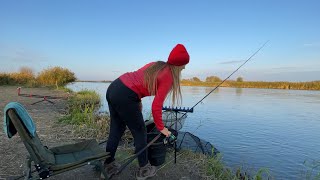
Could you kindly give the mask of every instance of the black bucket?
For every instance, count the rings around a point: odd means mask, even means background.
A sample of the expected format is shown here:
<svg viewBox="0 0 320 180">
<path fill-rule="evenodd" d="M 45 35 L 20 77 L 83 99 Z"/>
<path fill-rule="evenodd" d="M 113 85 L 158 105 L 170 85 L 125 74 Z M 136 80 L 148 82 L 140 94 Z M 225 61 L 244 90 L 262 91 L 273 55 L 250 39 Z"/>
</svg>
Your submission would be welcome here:
<svg viewBox="0 0 320 180">
<path fill-rule="evenodd" d="M 151 165 L 155 166 L 159 166 L 163 164 L 165 162 L 167 147 L 164 143 L 164 139 L 166 138 L 162 133 L 161 135 L 153 144 L 148 147 L 148 159 Z M 154 123 L 147 125 L 147 140 L 148 144 L 150 142 L 160 133 L 156 128 Z M 168 129 L 176 136 L 177 136 L 177 132 L 172 129 Z"/>
<path fill-rule="evenodd" d="M 165 162 L 166 152 L 166 148 L 168 148 L 164 145 L 163 141 L 165 137 L 164 135 L 161 135 L 155 142 L 148 147 L 148 159 L 151 165 L 155 166 L 159 166 L 163 164 Z M 160 133 L 156 128 L 154 123 L 153 123 L 147 126 L 147 140 L 148 144 L 150 142 Z"/>
</svg>

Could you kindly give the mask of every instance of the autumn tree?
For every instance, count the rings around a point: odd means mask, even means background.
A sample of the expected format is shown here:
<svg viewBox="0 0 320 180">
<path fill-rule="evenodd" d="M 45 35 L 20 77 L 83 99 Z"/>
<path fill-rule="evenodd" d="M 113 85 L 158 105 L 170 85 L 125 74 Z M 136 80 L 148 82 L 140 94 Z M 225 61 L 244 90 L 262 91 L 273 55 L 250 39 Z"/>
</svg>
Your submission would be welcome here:
<svg viewBox="0 0 320 180">
<path fill-rule="evenodd" d="M 196 82 L 201 82 L 201 81 L 198 77 L 194 77 L 190 80 Z"/>
<path fill-rule="evenodd" d="M 23 84 L 32 83 L 30 82 L 34 81 L 34 74 L 32 69 L 28 67 L 21 67 L 19 72 L 10 73 L 10 77 L 11 77 L 15 84 Z"/>
<path fill-rule="evenodd" d="M 235 80 L 238 82 L 243 82 L 243 78 L 241 77 L 239 77 Z"/>
<path fill-rule="evenodd" d="M 76 80 L 75 74 L 68 69 L 59 67 L 52 67 L 54 68 L 50 68 L 46 69 L 39 73 L 38 77 L 37 78 L 38 82 L 43 85 L 56 85 L 56 87 L 67 84 L 67 83 L 72 82 Z"/>
<path fill-rule="evenodd" d="M 206 82 L 221 82 L 222 80 L 217 76 L 210 76 L 206 78 Z"/>
</svg>

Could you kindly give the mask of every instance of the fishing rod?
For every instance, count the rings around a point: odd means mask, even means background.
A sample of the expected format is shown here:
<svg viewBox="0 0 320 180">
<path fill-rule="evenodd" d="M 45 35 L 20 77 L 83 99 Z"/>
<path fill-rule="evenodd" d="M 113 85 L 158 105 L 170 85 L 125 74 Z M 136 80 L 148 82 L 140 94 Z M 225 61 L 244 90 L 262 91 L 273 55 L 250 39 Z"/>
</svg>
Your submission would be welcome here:
<svg viewBox="0 0 320 180">
<path fill-rule="evenodd" d="M 242 64 L 234 71 L 226 78 L 221 82 L 213 89 L 208 93 L 199 101 L 193 106 L 190 108 L 192 109 L 200 103 L 208 96 L 214 91 L 228 79 L 235 73 L 250 60 L 269 42 L 269 40 L 267 41 L 254 53 Z M 188 112 L 184 113 L 184 116 L 186 113 Z"/>
<path fill-rule="evenodd" d="M 148 146 L 146 146 L 140 150 L 135 154 L 128 158 L 128 159 L 125 163 L 121 165 L 115 174 L 118 174 L 122 172 L 129 164 L 143 152 L 150 146 L 160 138 L 161 134 L 160 132 L 159 134 L 150 141 L 147 145 Z"/>
<path fill-rule="evenodd" d="M 208 93 L 200 100 L 193 106 L 189 109 L 188 107 L 188 111 L 181 111 L 184 112 L 184 114 L 178 119 L 182 119 L 188 112 L 193 112 L 194 107 L 195 107 L 200 103 L 214 91 L 220 86 L 235 73 L 250 60 L 269 42 L 269 40 L 267 41 L 256 51 L 243 63 L 227 77 L 214 88 Z M 170 110 L 171 108 L 171 111 L 180 111 L 180 109 L 175 108 L 171 107 L 173 108 L 168 107 L 170 108 L 165 108 L 165 110 Z M 173 127 L 171 126 L 177 123 L 172 123 L 170 127 Z"/>
<path fill-rule="evenodd" d="M 175 125 L 175 129 L 177 132 L 177 124 L 179 121 L 181 122 L 188 112 L 189 113 L 193 113 L 193 109 L 207 97 L 220 86 L 235 73 L 259 52 L 268 42 L 267 40 L 259 49 L 255 52 L 243 63 L 227 77 L 214 88 L 208 93 L 199 101 L 193 106 L 191 108 L 171 107 L 163 107 L 162 110 L 174 112 L 175 114 L 175 121 L 172 121 L 168 128 L 172 128 L 173 125 Z M 174 143 L 175 153 L 175 164 L 176 162 L 176 143 Z M 176 138 L 174 135 L 170 135 L 171 139 L 176 140 Z M 178 113 L 185 113 L 183 114 L 178 119 Z M 182 123 L 180 123 L 181 127 L 182 127 Z"/>
<path fill-rule="evenodd" d="M 243 63 L 227 77 L 214 88 L 208 93 L 200 100 L 193 106 L 190 109 L 189 107 L 186 111 L 185 109 L 181 110 L 181 108 L 176 108 L 172 107 L 171 109 L 170 105 L 168 108 L 166 107 L 163 108 L 163 110 L 171 111 L 175 111 L 177 116 L 177 112 L 184 112 L 182 116 L 178 118 L 180 119 L 180 121 L 185 117 L 187 113 L 191 112 L 192 113 L 194 108 L 200 103 L 214 91 L 219 87 L 228 79 L 235 73 L 250 60 L 270 41 L 268 40 L 257 50 Z M 171 128 L 173 125 L 177 124 L 177 122 L 173 122 L 169 127 Z"/>
</svg>

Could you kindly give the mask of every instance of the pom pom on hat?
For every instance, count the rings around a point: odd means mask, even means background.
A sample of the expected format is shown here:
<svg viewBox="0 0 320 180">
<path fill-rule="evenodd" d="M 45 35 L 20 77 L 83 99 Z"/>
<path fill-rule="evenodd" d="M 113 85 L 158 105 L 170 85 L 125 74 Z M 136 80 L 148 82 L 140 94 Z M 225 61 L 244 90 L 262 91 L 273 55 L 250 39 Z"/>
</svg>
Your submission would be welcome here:
<svg viewBox="0 0 320 180">
<path fill-rule="evenodd" d="M 189 58 L 190 58 L 188 53 L 185 47 L 181 44 L 177 44 L 172 50 L 169 55 L 167 63 L 172 65 L 179 66 L 185 65 L 189 63 Z"/>
</svg>

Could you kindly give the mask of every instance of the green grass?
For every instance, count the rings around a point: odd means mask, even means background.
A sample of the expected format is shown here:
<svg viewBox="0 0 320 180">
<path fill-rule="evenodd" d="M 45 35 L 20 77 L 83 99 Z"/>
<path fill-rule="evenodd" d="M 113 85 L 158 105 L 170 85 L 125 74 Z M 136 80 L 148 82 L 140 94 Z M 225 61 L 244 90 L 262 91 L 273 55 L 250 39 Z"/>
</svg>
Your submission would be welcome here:
<svg viewBox="0 0 320 180">
<path fill-rule="evenodd" d="M 162 175 L 164 179 L 170 178 L 175 179 L 179 179 L 182 174 L 187 176 L 190 174 L 201 179 L 214 180 L 259 180 L 268 179 L 270 180 L 274 178 L 268 173 L 270 172 L 266 169 L 260 169 L 255 172 L 246 170 L 242 167 L 233 170 L 227 167 L 222 161 L 222 157 L 221 153 L 216 156 L 207 156 L 201 153 L 196 153 L 190 150 L 180 150 L 177 154 L 177 164 L 174 163 L 174 149 L 168 149 L 166 155 L 166 162 L 158 167 L 158 174 Z M 116 156 L 117 162 L 123 163 L 127 161 L 129 156 L 130 157 L 134 154 L 133 148 L 122 148 L 117 151 Z M 138 166 L 138 162 L 136 158 L 129 166 Z"/>
<path fill-rule="evenodd" d="M 109 129 L 109 116 L 106 114 L 97 114 L 96 112 L 100 107 L 100 96 L 94 91 L 85 90 L 76 93 L 71 96 L 68 101 L 67 110 L 67 114 L 63 117 L 59 119 L 59 122 L 74 125 L 75 131 L 79 136 L 84 137 L 105 138 Z"/>
<path fill-rule="evenodd" d="M 222 161 L 222 156 L 219 152 L 216 156 L 207 157 L 204 162 L 205 176 L 207 177 L 211 177 L 208 179 L 221 179 L 240 180 L 244 179 L 251 180 L 260 180 L 264 179 L 271 178 L 269 174 L 267 169 L 261 169 L 256 172 L 247 172 L 249 171 L 242 167 L 236 168 L 238 169 L 233 170 L 230 168 L 226 167 L 226 166 Z"/>
<path fill-rule="evenodd" d="M 58 90 L 62 90 L 63 92 L 72 93 L 74 92 L 71 90 L 71 89 L 64 86 L 60 86 L 58 89 Z"/>
</svg>

